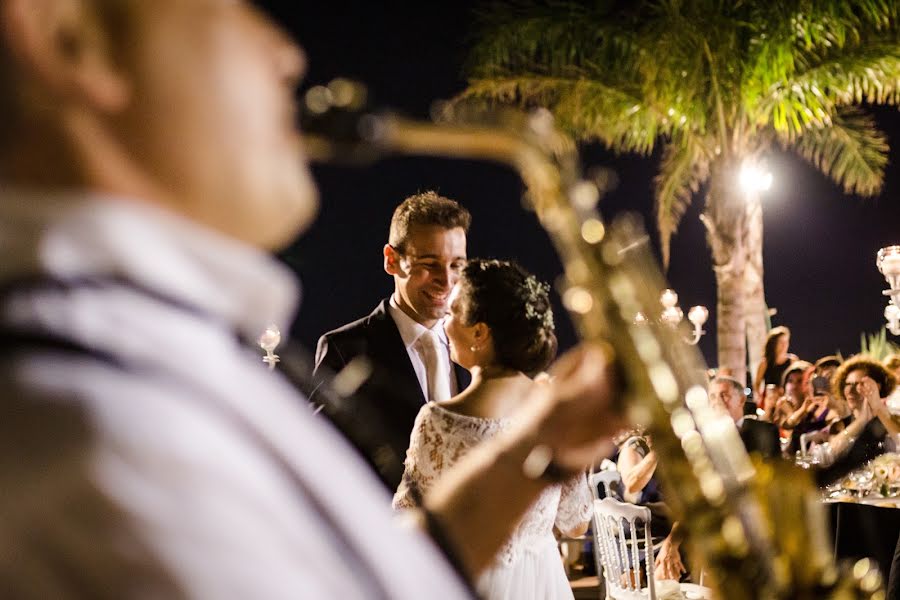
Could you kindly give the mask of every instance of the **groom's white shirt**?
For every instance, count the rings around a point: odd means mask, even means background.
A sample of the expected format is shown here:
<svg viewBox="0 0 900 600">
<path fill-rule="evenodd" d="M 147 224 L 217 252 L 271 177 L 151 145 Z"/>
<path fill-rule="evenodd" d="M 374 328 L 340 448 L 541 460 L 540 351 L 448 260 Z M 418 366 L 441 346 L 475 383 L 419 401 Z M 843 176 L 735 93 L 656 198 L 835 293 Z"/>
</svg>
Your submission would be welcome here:
<svg viewBox="0 0 900 600">
<path fill-rule="evenodd" d="M 421 336 L 429 329 L 408 316 L 399 306 L 392 293 L 388 305 L 388 311 L 397 327 L 425 398 L 429 399 L 427 376 L 424 351 L 420 342 Z M 459 390 L 449 352 L 449 342 L 443 326 L 443 321 L 439 320 L 432 328 L 441 342 L 438 347 L 441 354 L 441 358 L 447 366 L 449 377 L 449 383 L 448 398 L 457 394 Z"/>
</svg>

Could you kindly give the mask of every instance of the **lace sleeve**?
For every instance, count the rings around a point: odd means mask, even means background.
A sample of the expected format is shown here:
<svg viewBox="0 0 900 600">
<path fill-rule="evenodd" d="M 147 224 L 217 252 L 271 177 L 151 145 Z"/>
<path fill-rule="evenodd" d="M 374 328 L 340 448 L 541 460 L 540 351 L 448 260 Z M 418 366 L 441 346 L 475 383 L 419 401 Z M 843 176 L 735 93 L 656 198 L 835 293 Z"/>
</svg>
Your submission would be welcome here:
<svg viewBox="0 0 900 600">
<path fill-rule="evenodd" d="M 439 470 L 439 465 L 435 465 L 433 459 L 436 455 L 435 450 L 438 442 L 439 436 L 436 432 L 429 405 L 425 405 L 420 411 L 416 418 L 404 464 L 404 471 L 401 482 L 393 498 L 392 506 L 396 510 L 412 508 L 419 505 L 421 497 L 431 487 Z M 441 450 L 437 447 L 437 457 Z"/>
<path fill-rule="evenodd" d="M 563 532 L 570 531 L 590 519 L 592 504 L 592 498 L 586 477 L 583 473 L 563 484 L 555 524 Z"/>
</svg>

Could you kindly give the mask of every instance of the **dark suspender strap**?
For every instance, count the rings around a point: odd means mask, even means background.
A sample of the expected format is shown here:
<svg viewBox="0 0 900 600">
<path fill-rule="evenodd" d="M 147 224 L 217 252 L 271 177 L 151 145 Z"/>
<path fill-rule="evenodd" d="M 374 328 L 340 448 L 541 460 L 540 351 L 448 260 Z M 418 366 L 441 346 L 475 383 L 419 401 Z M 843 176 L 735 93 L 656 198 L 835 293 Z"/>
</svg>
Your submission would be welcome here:
<svg viewBox="0 0 900 600">
<path fill-rule="evenodd" d="M 475 597 L 476 593 L 469 580 L 466 571 L 457 551 L 455 546 L 447 535 L 446 530 L 437 517 L 430 511 L 420 504 L 420 511 L 423 517 L 425 528 L 429 536 L 444 555 L 448 563 L 454 570 L 458 576 L 466 585 L 467 591 Z"/>
</svg>

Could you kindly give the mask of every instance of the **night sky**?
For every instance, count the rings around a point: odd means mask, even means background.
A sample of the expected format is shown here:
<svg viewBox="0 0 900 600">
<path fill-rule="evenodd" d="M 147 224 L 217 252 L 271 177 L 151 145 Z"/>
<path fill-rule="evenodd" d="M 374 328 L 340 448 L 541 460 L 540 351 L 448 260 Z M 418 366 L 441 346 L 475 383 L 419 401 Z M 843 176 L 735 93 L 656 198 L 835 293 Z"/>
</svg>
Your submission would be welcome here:
<svg viewBox="0 0 900 600">
<path fill-rule="evenodd" d="M 321 333 L 364 315 L 392 291 L 392 279 L 382 271 L 382 253 L 393 208 L 408 195 L 431 188 L 464 204 L 474 216 L 468 243 L 469 257 L 512 258 L 550 283 L 562 272 L 549 240 L 532 215 L 521 208 L 522 183 L 512 171 L 486 163 L 406 157 L 388 159 L 365 168 L 314 167 L 321 198 L 320 214 L 312 229 L 281 255 L 303 281 L 304 295 L 294 334 L 311 349 Z M 885 281 L 875 267 L 875 254 L 881 246 L 900 243 L 900 116 L 896 108 L 873 108 L 881 126 L 888 134 L 893 148 L 885 186 L 879 198 L 865 199 L 844 195 L 838 187 L 794 155 L 778 154 L 768 157 L 775 183 L 764 199 L 765 239 L 765 281 L 767 302 L 778 311 L 772 322 L 792 328 L 792 351 L 809 360 L 840 350 L 845 356 L 858 351 L 860 332 L 876 332 L 883 324 Z M 315 8 L 304 3 L 268 0 L 260 3 L 304 46 L 310 65 L 302 90 L 341 75 L 367 83 L 375 104 L 414 118 L 426 118 L 433 100 L 451 97 L 464 88 L 462 65 L 473 30 L 472 2 L 393 4 L 387 7 L 370 2 L 317 2 Z M 703 228 L 698 218 L 703 198 L 698 196 L 673 240 L 669 278 L 685 311 L 695 303 L 711 308 L 710 322 L 700 346 L 711 365 L 715 360 L 715 285 Z M 597 146 L 586 146 L 581 153 L 583 167 L 611 167 L 620 184 L 601 201 L 600 209 L 607 219 L 624 210 L 641 212 L 652 229 L 652 180 L 660 157 L 616 156 Z M 558 332 L 561 348 L 570 347 L 576 339 L 567 315 L 557 309 Z"/>
</svg>

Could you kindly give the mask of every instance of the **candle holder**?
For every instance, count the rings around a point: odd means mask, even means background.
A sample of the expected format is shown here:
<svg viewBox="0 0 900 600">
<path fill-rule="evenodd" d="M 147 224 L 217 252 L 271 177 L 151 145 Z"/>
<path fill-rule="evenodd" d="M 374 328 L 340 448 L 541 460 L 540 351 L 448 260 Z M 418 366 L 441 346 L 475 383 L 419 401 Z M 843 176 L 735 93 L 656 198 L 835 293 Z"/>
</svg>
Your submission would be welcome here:
<svg viewBox="0 0 900 600">
<path fill-rule="evenodd" d="M 887 322 L 887 328 L 894 335 L 900 335 L 900 299 L 900 245 L 892 245 L 879 249 L 876 258 L 876 266 L 885 278 L 890 288 L 881 293 L 891 299 L 885 309 L 884 316 Z"/>
<path fill-rule="evenodd" d="M 678 295 L 673 289 L 665 289 L 660 296 L 660 302 L 663 307 L 659 317 L 660 322 L 670 327 L 675 328 L 680 324 L 684 316 L 682 309 L 678 305 Z M 687 344 L 696 345 L 706 332 L 702 327 L 708 319 L 709 312 L 706 307 L 698 305 L 690 308 L 688 312 L 688 320 L 693 326 L 691 337 L 684 340 Z M 634 323 L 640 325 L 647 325 L 650 321 L 643 313 L 639 312 L 635 315 Z"/>
<path fill-rule="evenodd" d="M 268 365 L 269 370 L 273 370 L 276 364 L 280 361 L 280 357 L 274 353 L 275 348 L 281 343 L 281 334 L 279 328 L 274 325 L 270 325 L 260 336 L 258 340 L 258 345 L 267 353 L 261 360 Z"/>
<path fill-rule="evenodd" d="M 900 335 L 900 307 L 899 307 L 891 302 L 885 307 L 884 316 L 887 322 L 887 329 L 894 335 Z"/>
</svg>

